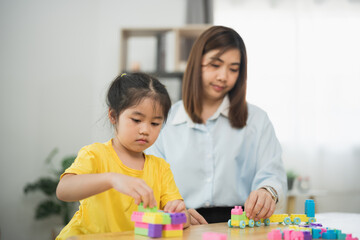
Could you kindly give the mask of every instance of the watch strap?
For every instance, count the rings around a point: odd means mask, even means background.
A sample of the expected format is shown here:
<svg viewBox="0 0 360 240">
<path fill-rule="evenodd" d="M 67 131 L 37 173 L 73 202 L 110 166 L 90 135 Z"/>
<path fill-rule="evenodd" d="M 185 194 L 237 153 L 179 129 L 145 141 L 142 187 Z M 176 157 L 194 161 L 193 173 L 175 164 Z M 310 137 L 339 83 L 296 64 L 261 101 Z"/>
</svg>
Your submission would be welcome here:
<svg viewBox="0 0 360 240">
<path fill-rule="evenodd" d="M 278 201 L 278 195 L 273 187 L 269 186 L 264 186 L 262 187 L 261 188 L 261 189 L 265 189 L 266 190 L 271 194 L 272 198 L 275 202 L 276 204 Z"/>
</svg>

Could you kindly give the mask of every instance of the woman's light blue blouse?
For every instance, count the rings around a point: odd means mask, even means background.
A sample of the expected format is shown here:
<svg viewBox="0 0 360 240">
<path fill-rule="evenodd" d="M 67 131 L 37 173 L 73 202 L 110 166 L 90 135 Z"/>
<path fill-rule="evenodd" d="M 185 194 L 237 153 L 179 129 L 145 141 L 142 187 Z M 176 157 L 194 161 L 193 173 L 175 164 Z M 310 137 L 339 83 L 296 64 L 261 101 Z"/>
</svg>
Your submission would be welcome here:
<svg viewBox="0 0 360 240">
<path fill-rule="evenodd" d="M 277 192 L 279 196 L 278 206 L 283 203 L 287 188 L 285 172 L 281 157 L 282 150 L 271 123 L 266 113 L 256 106 L 248 104 L 248 116 L 247 125 L 241 129 L 232 128 L 228 119 L 229 99 L 225 97 L 217 112 L 207 120 L 206 124 L 198 124 L 193 122 L 186 113 L 182 100 L 172 106 L 167 122 L 154 145 L 145 152 L 164 158 L 171 166 L 175 181 L 188 208 L 193 208 L 217 206 L 228 206 L 243 205 L 251 191 L 266 185 L 272 186 Z"/>
</svg>

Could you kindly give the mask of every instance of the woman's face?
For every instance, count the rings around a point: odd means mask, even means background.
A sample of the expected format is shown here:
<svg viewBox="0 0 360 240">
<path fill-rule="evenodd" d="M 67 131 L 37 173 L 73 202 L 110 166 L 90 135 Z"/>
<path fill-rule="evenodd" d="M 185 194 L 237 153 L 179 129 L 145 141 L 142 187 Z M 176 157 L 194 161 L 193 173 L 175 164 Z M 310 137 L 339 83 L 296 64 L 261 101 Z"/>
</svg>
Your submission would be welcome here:
<svg viewBox="0 0 360 240">
<path fill-rule="evenodd" d="M 220 50 L 216 49 L 210 51 L 203 55 L 202 62 L 202 80 L 204 95 L 205 100 L 218 101 L 222 100 L 227 93 L 233 88 L 235 84 L 239 74 L 240 64 L 240 51 L 237 49 L 232 49 L 228 50 L 221 55 L 217 57 L 216 56 Z"/>
</svg>

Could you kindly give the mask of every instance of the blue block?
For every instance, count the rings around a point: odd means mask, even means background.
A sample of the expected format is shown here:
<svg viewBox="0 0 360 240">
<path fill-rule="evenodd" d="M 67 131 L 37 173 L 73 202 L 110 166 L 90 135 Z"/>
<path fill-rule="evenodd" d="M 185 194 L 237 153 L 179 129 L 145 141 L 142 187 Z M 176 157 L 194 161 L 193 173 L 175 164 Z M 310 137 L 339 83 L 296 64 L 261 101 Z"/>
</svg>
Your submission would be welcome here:
<svg viewBox="0 0 360 240">
<path fill-rule="evenodd" d="M 328 230 L 322 234 L 322 238 L 325 239 L 337 239 L 337 233 L 336 235 L 335 230 Z"/>
<path fill-rule="evenodd" d="M 321 229 L 312 228 L 312 238 L 315 239 L 319 239 L 321 236 L 320 232 L 321 234 Z"/>
<path fill-rule="evenodd" d="M 315 217 L 315 205 L 314 200 L 308 199 L 305 202 L 305 215 L 308 217 Z"/>
</svg>

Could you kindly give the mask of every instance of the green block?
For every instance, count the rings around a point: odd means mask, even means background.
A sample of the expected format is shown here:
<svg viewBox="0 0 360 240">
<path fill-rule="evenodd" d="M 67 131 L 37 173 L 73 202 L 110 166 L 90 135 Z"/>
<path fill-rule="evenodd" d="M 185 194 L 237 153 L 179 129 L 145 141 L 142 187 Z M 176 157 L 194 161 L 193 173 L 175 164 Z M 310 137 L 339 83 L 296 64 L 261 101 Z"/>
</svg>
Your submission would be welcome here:
<svg viewBox="0 0 360 240">
<path fill-rule="evenodd" d="M 148 236 L 148 229 L 143 228 L 139 228 L 135 227 L 135 229 L 134 233 L 137 235 L 139 235 Z"/>
<path fill-rule="evenodd" d="M 243 215 L 231 215 L 231 220 L 241 220 L 241 216 Z"/>
<path fill-rule="evenodd" d="M 163 216 L 163 223 L 161 224 L 171 224 L 171 219 L 170 214 L 166 213 L 164 213 Z"/>
<path fill-rule="evenodd" d="M 143 203 L 141 202 L 138 206 L 138 212 L 158 212 L 158 208 L 157 207 L 149 208 L 150 207 L 145 208 L 143 207 Z"/>
</svg>

